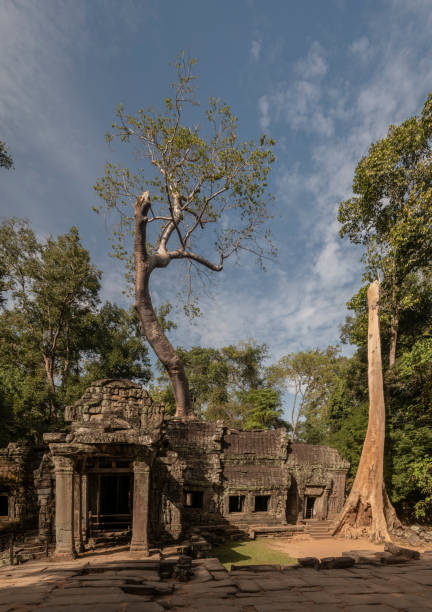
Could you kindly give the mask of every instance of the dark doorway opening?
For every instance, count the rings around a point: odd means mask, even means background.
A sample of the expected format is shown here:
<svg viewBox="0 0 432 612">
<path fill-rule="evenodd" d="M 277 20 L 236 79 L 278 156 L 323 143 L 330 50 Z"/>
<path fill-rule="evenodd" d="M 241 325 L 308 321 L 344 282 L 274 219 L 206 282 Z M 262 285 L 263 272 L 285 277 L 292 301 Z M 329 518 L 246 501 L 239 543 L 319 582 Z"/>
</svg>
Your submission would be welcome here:
<svg viewBox="0 0 432 612">
<path fill-rule="evenodd" d="M 8 517 L 9 513 L 8 508 L 8 496 L 6 495 L 0 495 L 0 517 Z"/>
<path fill-rule="evenodd" d="M 130 473 L 102 473 L 92 475 L 90 482 L 90 487 L 94 488 L 90 493 L 91 526 L 92 530 L 101 531 L 124 531 L 130 529 L 132 521 L 133 487 L 133 475 Z"/>
<path fill-rule="evenodd" d="M 296 524 L 299 516 L 299 499 L 297 483 L 293 477 L 291 483 L 288 493 L 287 498 L 286 513 L 286 517 L 287 523 Z"/>
<path fill-rule="evenodd" d="M 267 512 L 270 498 L 271 497 L 267 495 L 263 496 L 262 495 L 258 496 L 255 496 L 255 500 L 254 511 L 257 512 Z"/>
<path fill-rule="evenodd" d="M 306 497 L 305 512 L 305 518 L 308 519 L 312 519 L 314 515 L 314 507 L 316 498 L 314 497 Z"/>
<path fill-rule="evenodd" d="M 185 491 L 185 506 L 191 508 L 201 509 L 203 506 L 203 491 Z"/>
<path fill-rule="evenodd" d="M 241 495 L 235 495 L 233 496 L 229 496 L 229 511 L 230 513 L 237 512 L 244 512 L 244 508 L 245 496 Z"/>
</svg>

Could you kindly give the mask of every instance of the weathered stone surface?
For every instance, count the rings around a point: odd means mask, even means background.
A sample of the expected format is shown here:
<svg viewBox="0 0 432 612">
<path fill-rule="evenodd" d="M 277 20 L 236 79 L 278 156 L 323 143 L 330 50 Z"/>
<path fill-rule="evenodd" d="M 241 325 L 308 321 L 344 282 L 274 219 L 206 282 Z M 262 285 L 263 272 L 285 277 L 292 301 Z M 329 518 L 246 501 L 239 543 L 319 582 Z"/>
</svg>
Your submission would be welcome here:
<svg viewBox="0 0 432 612">
<path fill-rule="evenodd" d="M 281 567 L 280 565 L 273 565 L 269 564 L 263 565 L 249 565 L 239 566 L 233 564 L 231 567 L 231 572 L 269 572 L 280 571 Z"/>
<path fill-rule="evenodd" d="M 164 608 L 160 604 L 156 602 L 144 602 L 140 603 L 133 603 L 135 604 L 128 603 L 125 609 L 129 612 L 163 612 Z"/>
<path fill-rule="evenodd" d="M 235 584 L 241 592 L 246 593 L 256 593 L 261 591 L 261 588 L 255 581 L 251 580 L 243 580 L 239 579 L 241 580 L 235 580 L 234 582 Z"/>
<path fill-rule="evenodd" d="M 319 564 L 318 569 L 338 569 L 352 567 L 355 563 L 355 559 L 351 557 L 347 556 L 343 556 L 341 557 L 329 557 L 321 559 Z"/>
<path fill-rule="evenodd" d="M 401 547 L 396 545 L 391 542 L 386 542 L 384 549 L 389 552 L 395 555 L 403 556 L 410 559 L 420 559 L 420 554 L 418 551 L 406 548 Z"/>
<path fill-rule="evenodd" d="M 319 559 L 318 559 L 314 557 L 303 557 L 298 559 L 298 564 L 302 567 L 310 567 L 317 568 L 319 565 Z"/>
<path fill-rule="evenodd" d="M 163 595 L 167 594 L 172 593 L 174 589 L 174 585 L 161 582 L 151 582 L 149 581 L 141 584 L 127 585 L 121 587 L 123 592 L 132 594 L 137 595 Z"/>
</svg>

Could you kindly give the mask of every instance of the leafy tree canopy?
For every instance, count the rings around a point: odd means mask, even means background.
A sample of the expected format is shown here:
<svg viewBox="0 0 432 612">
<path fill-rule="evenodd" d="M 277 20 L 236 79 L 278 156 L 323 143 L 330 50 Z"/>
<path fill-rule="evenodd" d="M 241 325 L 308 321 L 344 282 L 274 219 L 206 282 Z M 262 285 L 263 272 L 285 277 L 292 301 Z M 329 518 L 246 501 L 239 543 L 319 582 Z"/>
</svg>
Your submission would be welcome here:
<svg viewBox="0 0 432 612">
<path fill-rule="evenodd" d="M 0 168 L 2 167 L 8 169 L 14 168 L 13 167 L 13 160 L 11 156 L 7 150 L 6 144 L 4 142 L 0 141 Z"/>
</svg>

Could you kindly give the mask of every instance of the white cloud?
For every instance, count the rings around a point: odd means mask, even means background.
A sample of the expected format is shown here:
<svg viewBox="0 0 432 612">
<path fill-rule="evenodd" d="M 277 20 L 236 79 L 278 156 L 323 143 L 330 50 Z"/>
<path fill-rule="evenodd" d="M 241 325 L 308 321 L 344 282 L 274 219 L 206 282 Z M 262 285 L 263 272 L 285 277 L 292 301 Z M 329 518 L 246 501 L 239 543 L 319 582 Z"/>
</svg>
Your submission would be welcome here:
<svg viewBox="0 0 432 612">
<path fill-rule="evenodd" d="M 368 61 L 373 55 L 373 50 L 370 42 L 368 36 L 363 36 L 353 41 L 349 47 L 349 53 L 356 57 L 360 62 L 364 63 Z"/>
<path fill-rule="evenodd" d="M 259 107 L 262 118 L 275 134 L 283 136 L 288 142 L 290 136 L 284 130 L 284 126 L 295 132 L 309 134 L 308 160 L 279 166 L 277 195 L 305 237 L 302 256 L 296 263 L 304 279 L 286 280 L 272 291 L 276 304 L 261 303 L 262 308 L 278 321 L 278 337 L 273 346 L 275 354 L 324 345 L 337 340 L 339 327 L 346 314 L 345 303 L 358 288 L 361 281 L 360 249 L 340 240 L 338 236 L 337 208 L 340 201 L 351 196 L 353 174 L 356 165 L 371 143 L 384 136 L 391 123 L 399 123 L 420 110 L 432 83 L 432 65 L 425 50 L 430 48 L 429 26 L 432 22 L 431 3 L 417 2 L 415 15 L 402 3 L 395 2 L 391 23 L 385 22 L 386 36 L 382 36 L 383 22 L 371 25 L 370 32 L 351 43 L 347 49 L 347 77 L 339 68 L 337 73 L 332 70 L 335 57 L 328 55 L 321 45 L 314 43 L 305 57 L 297 62 L 294 72 L 297 76 L 293 81 L 276 83 L 266 91 L 266 108 Z M 367 75 L 352 69 L 353 58 L 369 65 Z M 260 309 L 250 308 L 252 314 Z"/>
<path fill-rule="evenodd" d="M 294 70 L 298 77 L 292 84 L 281 83 L 271 92 L 265 96 L 265 106 L 261 102 L 264 98 L 259 99 L 260 123 L 269 127 L 272 122 L 283 120 L 294 130 L 303 130 L 329 137 L 333 132 L 333 118 L 324 114 L 322 107 L 323 90 L 321 81 L 327 72 L 328 66 L 322 46 L 316 40 L 311 46 L 306 57 L 298 61 Z"/>
<path fill-rule="evenodd" d="M 298 61 L 295 69 L 303 80 L 318 80 L 323 78 L 326 74 L 328 70 L 328 66 L 325 55 L 325 51 L 321 44 L 315 40 L 312 44 L 306 57 Z"/>
<path fill-rule="evenodd" d="M 270 104 L 268 99 L 266 95 L 259 98 L 258 104 L 260 112 L 260 125 L 263 130 L 267 130 L 270 125 L 270 121 L 269 112 Z"/>
<path fill-rule="evenodd" d="M 250 53 L 253 60 L 253 61 L 258 62 L 260 58 L 262 46 L 262 42 L 260 39 L 256 39 L 252 41 L 250 49 Z"/>
</svg>

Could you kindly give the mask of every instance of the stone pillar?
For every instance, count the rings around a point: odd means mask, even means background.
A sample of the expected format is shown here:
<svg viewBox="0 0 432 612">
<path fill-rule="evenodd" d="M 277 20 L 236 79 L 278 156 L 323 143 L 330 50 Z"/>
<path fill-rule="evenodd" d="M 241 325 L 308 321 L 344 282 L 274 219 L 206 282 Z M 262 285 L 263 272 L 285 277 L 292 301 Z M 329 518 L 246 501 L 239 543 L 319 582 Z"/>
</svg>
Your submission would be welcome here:
<svg viewBox="0 0 432 612">
<path fill-rule="evenodd" d="M 56 488 L 56 512 L 55 516 L 56 532 L 56 545 L 55 554 L 60 556 L 75 557 L 76 553 L 74 543 L 74 504 L 73 500 L 74 496 L 74 464 L 72 458 L 65 456 L 55 456 L 54 454 L 53 458 L 55 470 Z"/>
<path fill-rule="evenodd" d="M 140 552 L 145 556 L 149 556 L 148 541 L 148 510 L 149 498 L 150 476 L 150 466 L 144 461 L 140 460 L 133 463 L 134 472 L 133 513 L 132 522 L 132 537 L 130 550 L 134 552 Z"/>
<path fill-rule="evenodd" d="M 84 550 L 82 534 L 82 475 L 79 473 L 75 473 L 74 477 L 74 537 L 75 547 L 78 552 L 83 552 Z"/>
<path fill-rule="evenodd" d="M 299 522 L 303 521 L 304 517 L 305 492 L 305 488 L 303 487 L 298 487 L 298 517 L 297 521 Z"/>
<path fill-rule="evenodd" d="M 323 520 L 325 520 L 328 518 L 329 510 L 329 498 L 331 493 L 331 489 L 332 489 L 331 485 L 327 485 L 324 491 L 323 506 L 322 513 L 323 511 Z"/>
<path fill-rule="evenodd" d="M 88 475 L 83 473 L 82 478 L 82 489 L 81 493 L 82 505 L 81 511 L 82 509 L 82 538 L 83 542 L 87 540 L 89 533 L 89 524 L 88 501 Z"/>
</svg>

